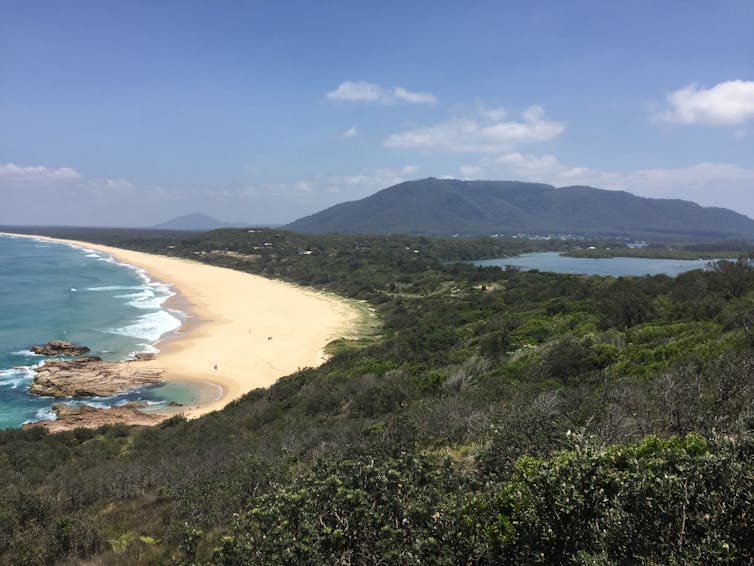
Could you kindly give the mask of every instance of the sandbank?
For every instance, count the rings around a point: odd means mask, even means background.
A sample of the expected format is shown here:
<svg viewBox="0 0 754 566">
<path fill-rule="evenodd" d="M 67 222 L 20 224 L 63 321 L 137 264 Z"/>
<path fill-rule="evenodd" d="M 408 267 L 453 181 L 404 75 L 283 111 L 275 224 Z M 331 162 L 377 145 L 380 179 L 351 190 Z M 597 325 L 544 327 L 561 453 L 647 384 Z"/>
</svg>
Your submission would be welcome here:
<svg viewBox="0 0 754 566">
<path fill-rule="evenodd" d="M 169 284 L 178 295 L 173 304 L 186 314 L 186 319 L 175 335 L 158 343 L 159 354 L 153 360 L 142 363 L 165 369 L 164 379 L 168 381 L 212 383 L 219 386 L 216 398 L 200 405 L 182 408 L 186 417 L 195 417 L 220 409 L 233 400 L 254 389 L 270 386 L 278 379 L 305 367 L 315 367 L 326 361 L 325 346 L 336 338 L 354 336 L 363 313 L 353 302 L 336 296 L 272 279 L 189 260 L 110 247 L 93 243 L 40 236 L 6 233 L 5 235 L 71 244 L 111 255 L 119 262 L 144 269 L 153 280 Z"/>
</svg>

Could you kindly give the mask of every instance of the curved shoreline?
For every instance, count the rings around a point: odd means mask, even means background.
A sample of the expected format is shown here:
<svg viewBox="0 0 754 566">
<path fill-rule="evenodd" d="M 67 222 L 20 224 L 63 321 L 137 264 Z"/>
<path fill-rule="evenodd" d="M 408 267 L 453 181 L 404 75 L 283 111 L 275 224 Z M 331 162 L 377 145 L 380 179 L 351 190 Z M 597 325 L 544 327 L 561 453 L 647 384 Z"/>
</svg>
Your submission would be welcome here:
<svg viewBox="0 0 754 566">
<path fill-rule="evenodd" d="M 171 307 L 170 303 L 186 314 L 183 324 L 173 335 L 156 343 L 159 351 L 154 360 L 141 362 L 150 367 L 165 368 L 164 381 L 212 384 L 221 388 L 219 397 L 197 406 L 183 407 L 183 415 L 192 418 L 217 410 L 251 390 L 272 385 L 276 380 L 301 368 L 317 366 L 326 360 L 325 346 L 334 339 L 354 335 L 362 313 L 347 300 L 307 288 L 246 273 L 184 259 L 145 253 L 86 242 L 32 235 L 6 233 L 13 237 L 24 237 L 73 245 L 111 255 L 119 262 L 145 270 L 152 279 L 169 284 L 176 294 L 168 299 L 164 306 Z"/>
</svg>

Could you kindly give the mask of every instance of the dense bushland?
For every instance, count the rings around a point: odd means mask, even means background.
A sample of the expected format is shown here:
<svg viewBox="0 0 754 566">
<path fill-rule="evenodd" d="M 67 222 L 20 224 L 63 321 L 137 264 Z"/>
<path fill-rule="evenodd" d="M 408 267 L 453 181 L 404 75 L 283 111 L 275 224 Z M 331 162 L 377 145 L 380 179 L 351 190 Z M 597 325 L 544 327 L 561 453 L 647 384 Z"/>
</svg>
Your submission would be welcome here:
<svg viewBox="0 0 754 566">
<path fill-rule="evenodd" d="M 717 263 L 711 271 L 642 278 L 587 277 L 475 267 L 449 261 L 516 251 L 517 241 L 434 240 L 415 237 L 305 236 L 267 230 L 220 230 L 203 235 L 108 233 L 99 236 L 106 243 L 187 257 L 316 286 L 368 301 L 382 322 L 377 334 L 332 345 L 335 355 L 319 368 L 305 368 L 265 390 L 254 391 L 219 412 L 191 422 L 177 417 L 149 430 L 115 426 L 50 435 L 39 429 L 0 432 L 0 561 L 15 563 L 249 563 L 481 563 L 749 563 L 754 557 L 752 541 L 754 394 L 754 270 L 748 259 Z"/>
</svg>

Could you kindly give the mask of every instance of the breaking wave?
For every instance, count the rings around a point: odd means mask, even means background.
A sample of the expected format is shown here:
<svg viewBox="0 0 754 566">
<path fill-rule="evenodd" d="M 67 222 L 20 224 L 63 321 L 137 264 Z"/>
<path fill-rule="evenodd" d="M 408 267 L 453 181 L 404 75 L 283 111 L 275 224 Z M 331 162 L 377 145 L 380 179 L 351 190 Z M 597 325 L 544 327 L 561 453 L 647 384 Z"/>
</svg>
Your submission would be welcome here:
<svg viewBox="0 0 754 566">
<path fill-rule="evenodd" d="M 174 331 L 179 328 L 181 324 L 181 320 L 172 314 L 163 310 L 142 314 L 131 324 L 127 326 L 109 330 L 110 333 L 142 339 L 150 343 L 156 342 L 163 334 Z"/>
</svg>

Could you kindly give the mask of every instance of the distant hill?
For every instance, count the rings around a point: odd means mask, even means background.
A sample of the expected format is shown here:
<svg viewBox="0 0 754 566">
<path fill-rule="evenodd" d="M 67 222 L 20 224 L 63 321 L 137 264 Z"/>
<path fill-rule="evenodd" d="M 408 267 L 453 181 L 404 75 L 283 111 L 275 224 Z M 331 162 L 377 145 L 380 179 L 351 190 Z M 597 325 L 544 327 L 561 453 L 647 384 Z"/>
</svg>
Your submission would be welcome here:
<svg viewBox="0 0 754 566">
<path fill-rule="evenodd" d="M 444 236 L 529 233 L 544 233 L 604 235 L 627 235 L 658 239 L 681 238 L 719 239 L 732 238 L 754 239 L 754 220 L 727 209 L 701 206 L 693 202 L 675 199 L 654 199 L 639 197 L 624 191 L 606 190 L 583 186 L 556 188 L 550 185 L 510 181 L 466 181 L 447 179 L 428 178 L 398 184 L 360 200 L 339 204 L 288 224 L 285 229 L 306 233 L 326 233 L 330 232 L 383 234 L 400 233 Z"/>
<path fill-rule="evenodd" d="M 199 231 L 207 231 L 215 229 L 233 226 L 232 224 L 223 222 L 203 213 L 195 213 L 177 217 L 152 227 L 153 229 L 174 230 Z"/>
</svg>

